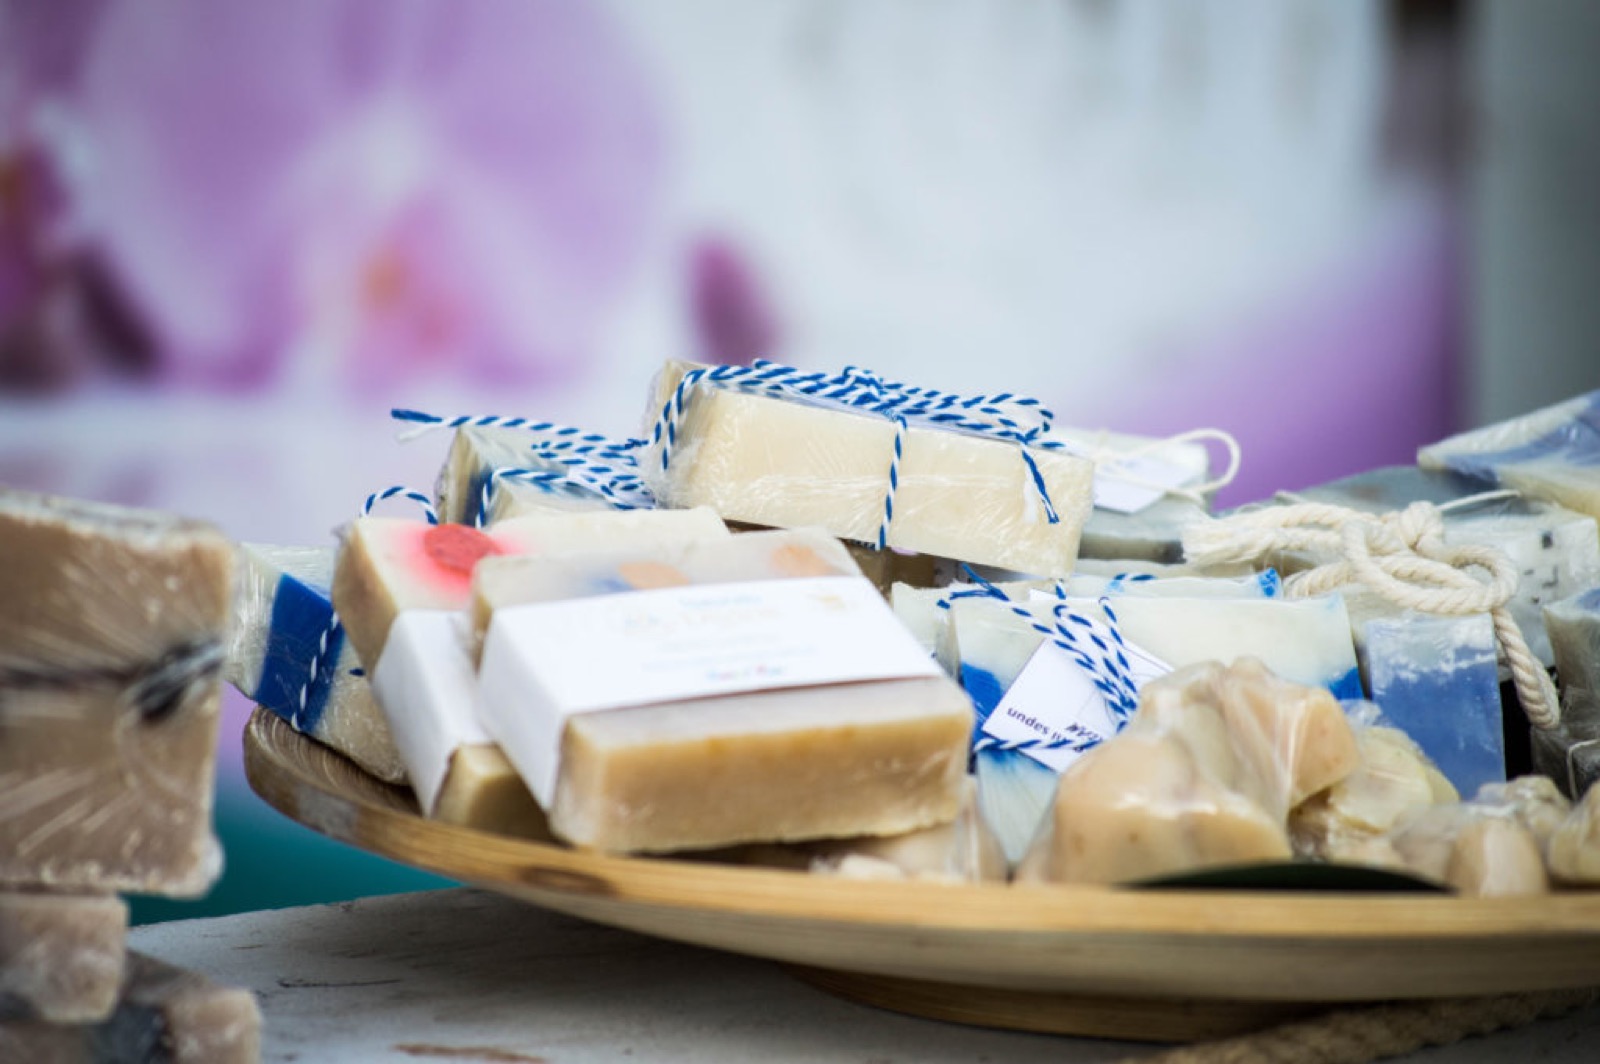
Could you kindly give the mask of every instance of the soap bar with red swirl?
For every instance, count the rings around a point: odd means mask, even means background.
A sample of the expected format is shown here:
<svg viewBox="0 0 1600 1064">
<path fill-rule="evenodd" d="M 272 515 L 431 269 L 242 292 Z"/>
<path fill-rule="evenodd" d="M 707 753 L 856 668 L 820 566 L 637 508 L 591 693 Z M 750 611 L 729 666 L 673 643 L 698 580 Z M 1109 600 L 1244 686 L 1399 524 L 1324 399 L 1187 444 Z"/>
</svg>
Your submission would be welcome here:
<svg viewBox="0 0 1600 1064">
<path fill-rule="evenodd" d="M 365 668 L 424 813 L 450 822 L 511 834 L 538 836 L 544 831 L 543 819 L 520 779 L 477 720 L 473 654 L 464 611 L 470 598 L 472 572 L 483 559 L 502 556 L 555 554 L 607 544 L 731 537 L 720 520 L 708 510 L 603 512 L 542 515 L 510 519 L 481 530 L 462 525 L 433 525 L 402 519 L 363 517 L 348 528 L 335 572 L 332 601 Z"/>
<path fill-rule="evenodd" d="M 215 527 L 169 515 L 0 489 L 0 715 L 0 883 L 87 892 L 152 892 L 188 897 L 204 893 L 220 871 L 220 853 L 211 827 L 221 668 L 234 584 L 233 547 Z"/>
</svg>

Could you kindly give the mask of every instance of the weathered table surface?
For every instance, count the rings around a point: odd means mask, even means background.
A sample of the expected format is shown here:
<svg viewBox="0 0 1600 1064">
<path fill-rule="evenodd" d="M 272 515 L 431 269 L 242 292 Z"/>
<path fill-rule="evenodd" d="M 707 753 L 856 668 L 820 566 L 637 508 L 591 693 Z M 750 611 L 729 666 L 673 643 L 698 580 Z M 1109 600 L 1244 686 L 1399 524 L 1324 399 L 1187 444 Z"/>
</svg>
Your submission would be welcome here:
<svg viewBox="0 0 1600 1064">
<path fill-rule="evenodd" d="M 801 1062 L 1001 1062 L 1066 1064 L 1117 1060 L 1156 1053 L 1160 1047 L 986 1030 L 908 1017 L 849 1003 L 802 983 L 773 963 L 662 941 L 565 917 L 487 892 L 456 889 L 137 927 L 130 932 L 131 947 L 257 993 L 265 1017 L 264 1062 L 464 1061 L 470 1064 L 581 1064 L 592 1061 Z M 1419 1064 L 1529 1060 L 1578 1063 L 1600 1059 L 1600 1008 L 1411 1056 Z"/>
</svg>

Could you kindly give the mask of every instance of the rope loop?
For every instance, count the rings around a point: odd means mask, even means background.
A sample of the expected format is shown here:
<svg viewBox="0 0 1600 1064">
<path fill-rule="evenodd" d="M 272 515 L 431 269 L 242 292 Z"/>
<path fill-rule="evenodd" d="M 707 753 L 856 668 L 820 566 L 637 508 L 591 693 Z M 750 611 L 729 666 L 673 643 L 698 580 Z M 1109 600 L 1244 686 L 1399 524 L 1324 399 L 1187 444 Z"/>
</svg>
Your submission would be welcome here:
<svg viewBox="0 0 1600 1064">
<path fill-rule="evenodd" d="M 1519 586 L 1518 568 L 1502 550 L 1484 545 L 1445 543 L 1442 508 L 1420 500 L 1399 511 L 1375 514 L 1324 503 L 1309 502 L 1267 507 L 1222 518 L 1197 520 L 1183 531 L 1185 559 L 1197 565 L 1252 563 L 1273 552 L 1309 552 L 1330 560 L 1284 581 L 1285 594 L 1292 598 L 1325 594 L 1353 584 L 1363 586 L 1399 607 L 1442 616 L 1490 615 L 1501 655 L 1512 674 L 1520 702 L 1531 723 L 1545 730 L 1559 725 L 1559 698 L 1544 666 L 1533 655 L 1508 607 Z"/>
</svg>

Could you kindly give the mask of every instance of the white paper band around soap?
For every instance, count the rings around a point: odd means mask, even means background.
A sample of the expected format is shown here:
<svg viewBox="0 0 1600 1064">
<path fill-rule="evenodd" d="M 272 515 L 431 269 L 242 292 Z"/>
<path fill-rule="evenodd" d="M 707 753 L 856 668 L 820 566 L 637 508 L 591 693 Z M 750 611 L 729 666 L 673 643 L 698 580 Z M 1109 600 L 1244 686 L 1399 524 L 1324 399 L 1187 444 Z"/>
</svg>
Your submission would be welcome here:
<svg viewBox="0 0 1600 1064">
<path fill-rule="evenodd" d="M 560 770 L 561 741 L 567 718 L 582 713 L 763 690 L 939 675 L 938 669 L 868 581 L 857 575 L 703 584 L 508 607 L 495 611 L 485 640 L 478 678 L 481 717 L 541 804 L 551 806 Z"/>
<path fill-rule="evenodd" d="M 462 746 L 492 742 L 476 715 L 476 680 L 466 643 L 467 617 L 459 611 L 407 610 L 397 614 L 369 682 L 383 711 L 423 812 L 431 816 L 455 751 Z"/>
</svg>

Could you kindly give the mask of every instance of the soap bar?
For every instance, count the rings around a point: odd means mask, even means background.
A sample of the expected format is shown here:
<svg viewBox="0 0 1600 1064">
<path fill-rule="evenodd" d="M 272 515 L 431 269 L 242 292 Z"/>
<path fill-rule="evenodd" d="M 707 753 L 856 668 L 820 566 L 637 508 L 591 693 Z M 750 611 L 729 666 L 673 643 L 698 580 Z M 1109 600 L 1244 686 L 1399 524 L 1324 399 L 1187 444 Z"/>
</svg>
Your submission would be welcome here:
<svg viewBox="0 0 1600 1064">
<path fill-rule="evenodd" d="M 117 1007 L 110 1017 L 96 1024 L 60 1025 L 36 1021 L 0 1020 L 0 1059 L 35 1064 L 256 1064 L 260 1057 L 261 1015 L 254 998 L 247 990 L 220 987 L 199 974 L 187 972 L 138 953 L 129 952 Z"/>
<path fill-rule="evenodd" d="M 1137 712 L 1124 732 L 1086 753 L 1063 773 L 1045 826 L 1023 863 L 1027 877 L 1056 882 L 1126 882 L 1200 868 L 1288 858 L 1291 851 L 1286 820 L 1292 808 L 1350 775 L 1360 765 L 1356 740 L 1336 700 L 1325 690 L 1288 683 L 1274 676 L 1256 660 L 1245 658 L 1227 667 L 1214 663 L 1192 666 L 1146 684 Z"/>
<path fill-rule="evenodd" d="M 709 505 L 726 519 L 773 527 L 820 527 L 844 539 L 876 544 L 885 513 L 897 427 L 892 419 L 857 410 L 750 394 L 706 381 L 691 389 L 676 430 L 668 464 L 663 468 L 663 437 L 640 452 L 638 469 L 663 506 Z M 1077 556 L 1080 533 L 1092 506 L 1093 462 L 1059 451 L 1029 449 L 1059 521 L 1050 522 L 1018 443 L 962 433 L 913 421 L 904 437 L 887 539 L 889 547 L 1049 576 L 1069 574 Z M 674 362 L 664 370 L 655 394 L 662 400 L 690 366 Z M 664 400 L 647 411 L 652 421 L 663 408 Z"/>
<path fill-rule="evenodd" d="M 1446 884 L 1467 896 L 1520 896 L 1544 893 L 1548 888 L 1545 853 L 1566 813 L 1566 803 L 1547 778 L 1529 777 L 1483 787 L 1473 799 L 1462 804 L 1433 806 L 1397 826 L 1388 839 L 1406 871 Z"/>
<path fill-rule="evenodd" d="M 1575 724 L 1580 721 L 1600 722 L 1600 579 L 1595 586 L 1546 606 L 1543 613 L 1544 627 L 1548 634 L 1560 687 L 1563 723 Z"/>
<path fill-rule="evenodd" d="M 1575 800 L 1582 798 L 1600 777 L 1600 720 L 1578 719 L 1569 723 L 1565 722 L 1553 729 L 1529 728 L 1532 766 L 1539 773 L 1553 780 L 1565 795 Z"/>
<path fill-rule="evenodd" d="M 1552 501 L 1600 520 L 1600 391 L 1593 391 L 1525 415 L 1454 436 L 1418 450 L 1418 464 L 1429 469 L 1446 469 L 1517 489 L 1527 495 Z"/>
<path fill-rule="evenodd" d="M 952 820 L 960 807 L 972 713 L 967 699 L 906 634 L 836 540 L 815 529 L 552 558 L 495 559 L 479 567 L 475 612 L 489 618 L 479 675 L 483 721 L 542 802 L 555 834 L 579 846 L 617 852 L 653 852 L 841 836 L 900 834 Z"/>
<path fill-rule="evenodd" d="M 961 809 L 953 821 L 901 835 L 831 840 L 782 846 L 769 845 L 746 847 L 738 853 L 742 860 L 752 864 L 806 870 L 815 874 L 857 879 L 957 883 L 1004 882 L 1010 868 L 999 843 L 978 808 L 975 780 L 967 778 Z"/>
<path fill-rule="evenodd" d="M 522 470 L 553 475 L 568 472 L 566 467 L 539 452 L 540 444 L 549 444 L 549 437 L 516 428 L 466 426 L 457 429 L 436 486 L 439 518 L 442 522 L 479 525 L 532 514 L 609 511 L 618 508 L 599 492 L 585 489 L 574 477 L 557 480 L 494 475 L 498 471 Z M 633 467 L 631 456 L 615 460 L 613 464 Z"/>
<path fill-rule="evenodd" d="M 295 729 L 340 752 L 377 778 L 396 783 L 405 782 L 404 765 L 357 657 L 335 615 L 331 597 L 334 548 L 242 544 L 239 549 L 240 587 L 224 678 L 245 695 L 283 718 Z"/>
<path fill-rule="evenodd" d="M 569 550 L 607 543 L 654 542 L 696 537 L 729 539 L 725 526 L 708 510 L 552 514 L 509 519 L 484 529 L 364 516 L 348 529 L 334 579 L 333 600 L 373 686 L 424 814 L 450 822 L 506 834 L 540 837 L 546 830 L 544 818 L 515 771 L 484 730 L 476 715 L 475 645 L 464 612 L 471 599 L 471 572 L 484 558 Z"/>
<path fill-rule="evenodd" d="M 1552 834 L 1547 844 L 1548 867 L 1553 877 L 1561 883 L 1589 886 L 1600 885 L 1600 788 L 1591 788 Z"/>
<path fill-rule="evenodd" d="M 1594 518 L 1546 501 L 1522 497 L 1482 497 L 1494 485 L 1455 473 L 1406 467 L 1385 467 L 1285 496 L 1279 500 L 1321 502 L 1374 513 L 1396 512 L 1419 500 L 1442 507 L 1443 537 L 1446 546 L 1488 546 L 1506 554 L 1519 573 L 1518 589 L 1507 605 L 1533 653 L 1548 666 L 1554 662 L 1540 613 L 1544 606 L 1600 584 L 1600 534 Z M 1327 560 L 1303 553 L 1275 559 L 1289 572 L 1295 572 Z"/>
<path fill-rule="evenodd" d="M 1124 513 L 1098 508 L 1094 509 L 1084 527 L 1079 548 L 1081 557 L 1108 560 L 1135 560 L 1164 564 L 1180 564 L 1184 559 L 1182 532 L 1187 525 L 1209 515 L 1209 508 L 1185 498 L 1166 497 L 1135 513 Z"/>
<path fill-rule="evenodd" d="M 106 1019 L 116 1003 L 123 972 L 127 908 L 121 900 L 112 895 L 74 895 L 0 891 L 0 1021 L 34 1019 L 61 1024 L 81 1024 Z"/>
<path fill-rule="evenodd" d="M 1371 619 L 1360 627 L 1370 696 L 1388 719 L 1412 738 L 1462 794 L 1473 794 L 1485 783 L 1506 780 L 1506 764 L 1494 625 L 1487 613 L 1460 617 L 1436 616 L 1406 611 Z"/>
<path fill-rule="evenodd" d="M 0 639 L 0 809 L 0 883 L 89 892 L 129 891 L 191 896 L 205 892 L 220 870 L 220 852 L 210 827 L 221 671 L 233 586 L 233 553 L 229 541 L 208 525 L 150 512 L 0 490 Z"/>
</svg>

